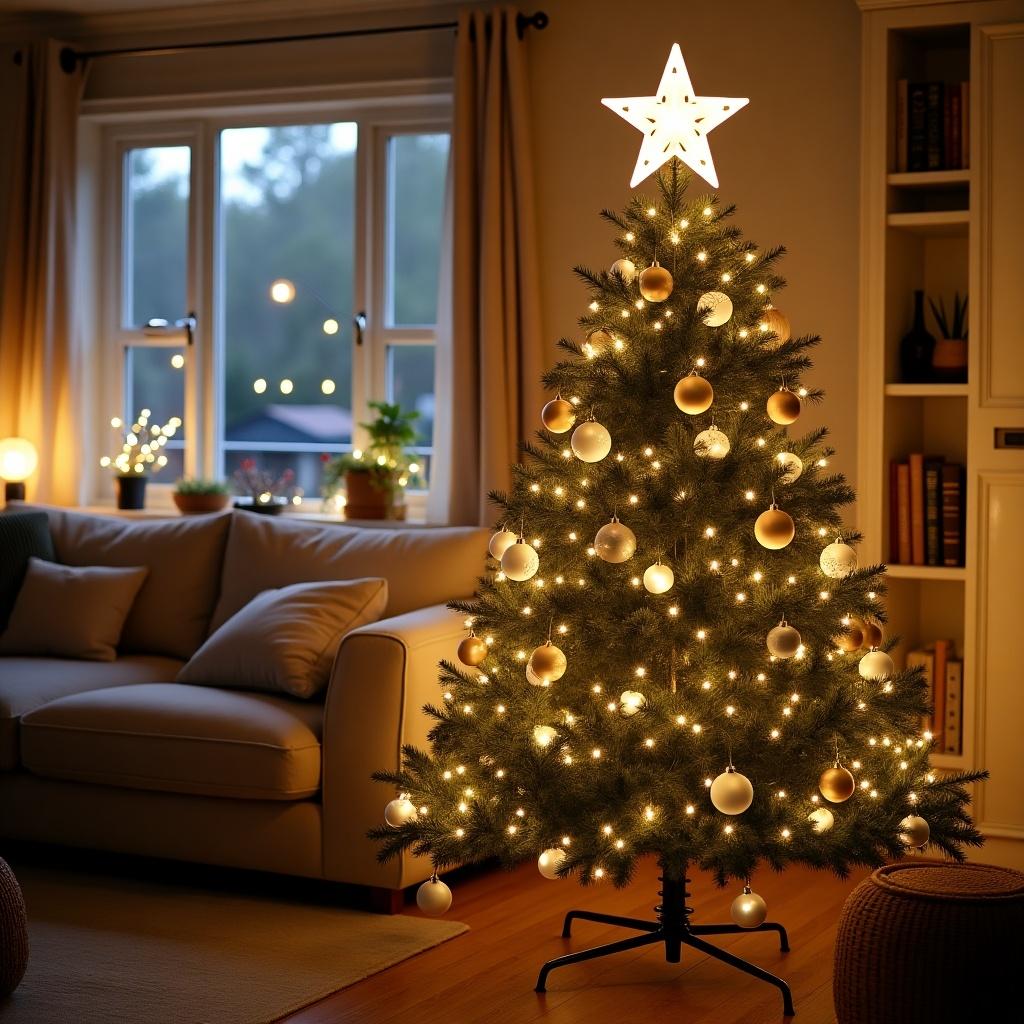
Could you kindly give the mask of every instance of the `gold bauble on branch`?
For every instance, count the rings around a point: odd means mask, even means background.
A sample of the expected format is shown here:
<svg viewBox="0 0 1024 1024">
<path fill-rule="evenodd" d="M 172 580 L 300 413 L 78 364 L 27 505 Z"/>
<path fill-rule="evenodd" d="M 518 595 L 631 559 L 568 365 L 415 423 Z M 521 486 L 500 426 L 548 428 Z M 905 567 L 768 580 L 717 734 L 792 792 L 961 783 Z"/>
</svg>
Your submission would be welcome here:
<svg viewBox="0 0 1024 1024">
<path fill-rule="evenodd" d="M 767 348 L 775 348 L 791 339 L 791 327 L 787 317 L 779 310 L 775 308 L 768 308 L 761 317 L 760 324 L 764 326 L 764 334 L 773 334 L 776 338 L 766 341 Z"/>
<path fill-rule="evenodd" d="M 777 658 L 786 659 L 793 657 L 798 653 L 802 641 L 800 633 L 783 618 L 780 623 L 767 633 L 766 644 L 770 654 Z"/>
<path fill-rule="evenodd" d="M 906 847 L 917 848 L 924 847 L 928 843 L 930 836 L 930 828 L 927 821 L 919 815 L 907 815 L 900 823 L 900 837 Z"/>
<path fill-rule="evenodd" d="M 576 427 L 570 439 L 570 447 L 573 453 L 582 461 L 589 463 L 599 462 L 608 455 L 611 449 L 612 440 L 609 432 L 603 425 L 592 420 L 582 423 Z"/>
<path fill-rule="evenodd" d="M 714 780 L 710 789 L 710 799 L 715 808 L 722 813 L 732 815 L 741 814 L 752 805 L 754 794 L 753 787 L 749 780 L 731 765 Z"/>
<path fill-rule="evenodd" d="M 819 781 L 819 790 L 826 799 L 833 803 L 842 803 L 849 799 L 854 793 L 856 786 L 854 776 L 846 769 L 837 763 L 821 774 Z"/>
<path fill-rule="evenodd" d="M 766 404 L 767 415 L 776 424 L 785 426 L 794 423 L 799 417 L 802 405 L 799 396 L 792 391 L 785 388 L 781 388 L 769 397 Z"/>
<path fill-rule="evenodd" d="M 744 886 L 742 893 L 733 900 L 730 909 L 731 918 L 736 925 L 743 928 L 756 928 L 764 922 L 767 916 L 767 906 L 765 900 L 759 895 L 753 892 L 749 886 Z"/>
<path fill-rule="evenodd" d="M 537 571 L 539 567 L 539 556 L 535 548 L 520 537 L 515 544 L 511 545 L 503 554 L 501 560 L 501 567 L 506 576 L 513 581 L 522 582 L 531 578 Z"/>
<path fill-rule="evenodd" d="M 495 532 L 491 537 L 488 544 L 488 550 L 490 555 L 495 559 L 500 560 L 507 549 L 517 542 L 517 534 L 504 528 Z"/>
<path fill-rule="evenodd" d="M 459 660 L 464 664 L 471 667 L 477 666 L 487 657 L 488 651 L 487 643 L 471 632 L 469 636 L 463 639 L 459 645 L 457 652 Z"/>
<path fill-rule="evenodd" d="M 571 403 L 561 398 L 561 396 L 556 396 L 556 398 L 546 403 L 541 412 L 542 423 L 551 432 L 560 434 L 566 432 L 574 425 L 576 418 L 575 410 Z"/>
<path fill-rule="evenodd" d="M 628 258 L 620 258 L 613 263 L 610 269 L 610 273 L 620 275 L 627 284 L 631 283 L 637 275 L 637 269 L 634 263 Z"/>
<path fill-rule="evenodd" d="M 597 329 L 589 334 L 583 346 L 584 353 L 589 358 L 593 358 L 603 352 L 610 347 L 614 345 L 614 339 L 611 334 L 602 329 Z"/>
<path fill-rule="evenodd" d="M 733 302 L 725 293 L 718 291 L 711 291 L 701 295 L 698 301 L 698 309 L 703 310 L 702 319 L 705 326 L 718 327 L 726 324 L 733 314 Z"/>
<path fill-rule="evenodd" d="M 862 622 L 851 617 L 843 632 L 838 633 L 834 639 L 837 647 L 846 653 L 853 653 L 865 645 L 865 634 Z"/>
<path fill-rule="evenodd" d="M 873 620 L 864 620 L 862 624 L 863 632 L 863 645 L 871 648 L 878 647 L 883 643 L 884 637 L 884 633 L 881 625 L 877 622 Z"/>
<path fill-rule="evenodd" d="M 698 415 L 708 410 L 714 401 L 714 392 L 711 383 L 694 371 L 677 381 L 674 391 L 674 400 L 677 407 L 683 412 L 689 415 Z"/>
<path fill-rule="evenodd" d="M 528 667 L 536 677 L 540 679 L 543 684 L 548 684 L 562 678 L 567 668 L 567 659 L 563 652 L 549 640 L 547 642 L 534 650 L 530 657 Z"/>
<path fill-rule="evenodd" d="M 670 272 L 655 260 L 653 264 L 641 272 L 639 276 L 639 290 L 643 298 L 650 302 L 663 302 L 671 295 L 673 288 L 673 278 Z"/>
<path fill-rule="evenodd" d="M 634 555 L 636 548 L 636 537 L 632 530 L 620 522 L 617 517 L 613 516 L 612 521 L 600 528 L 595 536 L 593 545 L 598 556 L 603 560 L 615 564 L 625 562 Z"/>
<path fill-rule="evenodd" d="M 762 547 L 771 550 L 779 550 L 786 547 L 793 539 L 795 535 L 795 525 L 793 519 L 784 511 L 780 509 L 773 503 L 771 507 L 759 515 L 754 525 L 755 537 Z"/>
</svg>

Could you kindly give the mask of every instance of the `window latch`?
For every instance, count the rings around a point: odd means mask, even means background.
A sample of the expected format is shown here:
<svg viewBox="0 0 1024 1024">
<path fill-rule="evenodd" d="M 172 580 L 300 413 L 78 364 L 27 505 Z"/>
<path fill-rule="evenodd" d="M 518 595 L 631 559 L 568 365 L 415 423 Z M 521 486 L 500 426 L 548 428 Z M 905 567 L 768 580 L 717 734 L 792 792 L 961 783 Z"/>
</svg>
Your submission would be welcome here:
<svg viewBox="0 0 1024 1024">
<path fill-rule="evenodd" d="M 362 346 L 364 339 L 363 335 L 367 325 L 367 319 L 365 311 L 361 311 L 354 316 L 353 321 L 355 342 L 357 346 Z"/>
<path fill-rule="evenodd" d="M 185 316 L 172 322 L 162 318 L 151 318 L 145 324 L 143 330 L 147 336 L 162 336 L 184 330 L 186 337 L 186 343 L 189 347 L 193 344 L 197 321 L 195 312 L 190 312 Z"/>
</svg>

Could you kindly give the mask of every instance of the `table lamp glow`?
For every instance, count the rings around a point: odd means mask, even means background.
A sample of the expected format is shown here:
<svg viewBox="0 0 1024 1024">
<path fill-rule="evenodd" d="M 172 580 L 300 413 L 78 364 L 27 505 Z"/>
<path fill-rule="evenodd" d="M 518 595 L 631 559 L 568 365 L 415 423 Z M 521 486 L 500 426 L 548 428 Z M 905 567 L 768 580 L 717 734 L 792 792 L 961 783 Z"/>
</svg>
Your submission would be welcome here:
<svg viewBox="0 0 1024 1024">
<path fill-rule="evenodd" d="M 38 464 L 38 456 L 35 448 L 28 440 L 17 437 L 8 437 L 0 440 L 0 479 L 5 480 L 5 501 L 24 500 L 26 495 L 25 480 L 35 471 Z"/>
</svg>

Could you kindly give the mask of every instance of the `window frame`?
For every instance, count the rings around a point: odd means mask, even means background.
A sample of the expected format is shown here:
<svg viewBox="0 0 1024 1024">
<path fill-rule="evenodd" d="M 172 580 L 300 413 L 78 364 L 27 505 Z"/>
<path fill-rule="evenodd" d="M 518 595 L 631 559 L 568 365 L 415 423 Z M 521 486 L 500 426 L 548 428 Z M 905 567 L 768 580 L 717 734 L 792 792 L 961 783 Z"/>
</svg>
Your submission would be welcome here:
<svg viewBox="0 0 1024 1024">
<path fill-rule="evenodd" d="M 387 397 L 388 346 L 438 344 L 437 327 L 388 327 L 385 317 L 387 301 L 387 140 L 396 134 L 451 133 L 451 97 L 448 91 L 432 91 L 410 82 L 407 92 L 391 87 L 354 98 L 296 102 L 256 102 L 188 111 L 139 111 L 95 116 L 100 128 L 101 222 L 107 226 L 101 237 L 98 265 L 104 278 L 96 311 L 93 345 L 101 371 L 96 392 L 100 405 L 93 441 L 99 454 L 109 448 L 108 410 L 121 409 L 125 392 L 126 351 L 129 346 L 186 347 L 184 420 L 187 428 L 183 467 L 186 475 L 221 477 L 225 450 L 223 423 L 224 307 L 219 283 L 219 137 L 223 129 L 351 121 L 357 125 L 353 302 L 352 317 L 364 310 L 368 320 L 359 346 L 352 331 L 352 405 L 354 423 L 352 443 L 339 446 L 342 451 L 365 446 L 368 439 L 360 423 L 368 417 L 368 400 Z M 126 155 L 130 149 L 187 144 L 191 148 L 186 279 L 187 306 L 179 315 L 195 312 L 197 323 L 190 348 L 186 346 L 186 331 L 169 328 L 156 333 L 122 326 L 125 301 Z M 98 504 L 111 503 L 110 475 L 93 458 L 85 492 Z M 170 507 L 173 480 L 156 477 L 150 482 L 151 507 Z M 410 506 L 425 504 L 426 492 L 410 492 Z M 417 454 L 430 453 L 430 448 L 416 447 Z"/>
</svg>

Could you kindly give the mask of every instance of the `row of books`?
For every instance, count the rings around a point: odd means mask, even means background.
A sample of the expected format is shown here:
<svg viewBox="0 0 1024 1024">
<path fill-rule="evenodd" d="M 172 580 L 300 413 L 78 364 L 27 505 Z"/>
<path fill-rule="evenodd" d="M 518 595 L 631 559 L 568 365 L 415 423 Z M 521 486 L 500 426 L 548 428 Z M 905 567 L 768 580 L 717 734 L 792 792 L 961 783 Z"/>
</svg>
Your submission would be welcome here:
<svg viewBox="0 0 1024 1024">
<path fill-rule="evenodd" d="M 947 83 L 941 81 L 915 82 L 902 79 L 897 81 L 896 102 L 896 171 L 929 171 L 967 168 L 969 164 L 969 82 Z"/>
<path fill-rule="evenodd" d="M 906 662 L 906 668 L 922 667 L 929 689 L 930 703 L 934 710 L 932 718 L 923 724 L 933 732 L 938 752 L 955 755 L 962 754 L 963 661 L 957 658 L 954 643 L 949 640 L 938 640 L 926 647 L 908 652 Z"/>
<path fill-rule="evenodd" d="M 889 509 L 890 517 L 890 563 L 905 565 L 963 566 L 965 562 L 965 471 L 962 465 L 945 461 L 943 457 L 912 452 L 905 462 L 893 460 L 890 465 Z"/>
</svg>

